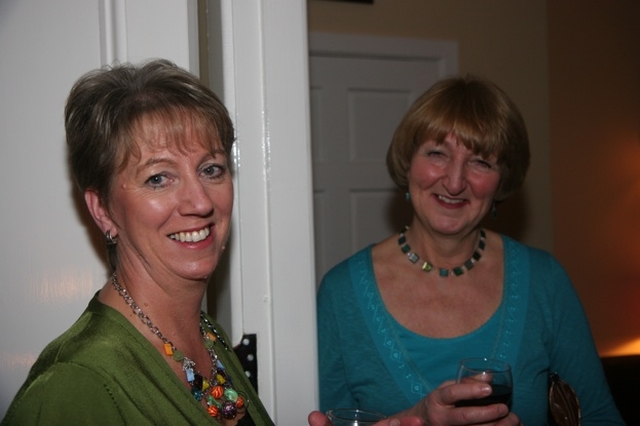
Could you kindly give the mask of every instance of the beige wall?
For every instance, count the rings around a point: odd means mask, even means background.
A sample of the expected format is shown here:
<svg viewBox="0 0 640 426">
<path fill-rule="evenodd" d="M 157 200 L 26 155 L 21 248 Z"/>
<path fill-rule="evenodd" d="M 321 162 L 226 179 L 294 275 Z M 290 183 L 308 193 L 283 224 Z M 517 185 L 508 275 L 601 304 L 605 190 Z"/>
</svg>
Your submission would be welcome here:
<svg viewBox="0 0 640 426">
<path fill-rule="evenodd" d="M 583 13 L 584 1 L 506 0 L 449 1 L 445 0 L 374 0 L 374 5 L 320 0 L 308 0 L 309 31 L 367 34 L 386 36 L 454 40 L 459 43 L 459 72 L 481 75 L 499 84 L 519 106 L 527 123 L 532 147 L 532 163 L 525 186 L 520 194 L 505 203 L 496 222 L 487 223 L 491 228 L 508 234 L 528 244 L 553 251 L 567 268 L 585 304 L 600 352 L 605 354 L 640 334 L 640 317 L 631 314 L 640 310 L 640 290 L 632 291 L 640 285 L 640 248 L 631 235 L 640 236 L 640 226 L 631 221 L 633 212 L 640 219 L 640 155 L 638 97 L 638 4 L 637 0 L 620 0 L 611 12 L 610 2 L 593 0 L 591 10 Z M 616 146 L 624 144 L 625 151 L 609 152 L 601 141 L 615 131 L 624 136 Z M 618 129 L 597 125 L 598 118 L 606 112 L 617 119 Z M 612 36 L 624 42 L 612 50 L 607 47 Z M 606 83 L 605 88 L 593 92 L 594 82 Z M 591 55 L 594 46 L 607 61 Z M 624 90 L 611 93 L 612 84 Z M 617 69 L 614 76 L 608 64 Z M 599 18 L 603 25 L 593 25 Z M 583 126 L 586 120 L 593 126 Z M 634 254 L 636 267 L 632 268 Z"/>
</svg>

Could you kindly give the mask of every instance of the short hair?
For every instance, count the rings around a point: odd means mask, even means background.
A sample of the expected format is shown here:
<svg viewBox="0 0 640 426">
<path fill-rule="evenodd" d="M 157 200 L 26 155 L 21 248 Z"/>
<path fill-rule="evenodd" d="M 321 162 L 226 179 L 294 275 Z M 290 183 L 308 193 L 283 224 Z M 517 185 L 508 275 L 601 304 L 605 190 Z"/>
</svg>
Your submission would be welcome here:
<svg viewBox="0 0 640 426">
<path fill-rule="evenodd" d="M 65 127 L 71 173 L 80 191 L 95 190 L 104 206 L 109 208 L 111 191 L 115 175 L 126 167 L 132 157 L 140 157 L 140 139 L 152 143 L 152 138 L 141 138 L 161 132 L 167 143 L 175 144 L 179 150 L 188 150 L 188 144 L 195 139 L 213 153 L 222 146 L 229 162 L 234 138 L 234 128 L 227 110 L 215 93 L 203 84 L 198 78 L 167 60 L 158 59 L 137 66 L 127 63 L 106 67 L 86 73 L 74 85 L 68 97 L 65 110 Z M 107 242 L 107 256 L 110 267 L 115 270 L 118 262 L 116 246 Z"/>
<path fill-rule="evenodd" d="M 391 177 L 400 188 L 406 189 L 408 185 L 407 176 L 412 159 L 419 147 L 429 139 L 441 144 L 448 134 L 452 134 L 467 148 L 477 154 L 487 157 L 495 154 L 500 171 L 500 185 L 496 194 L 496 200 L 501 201 L 517 190 L 523 183 L 530 162 L 529 144 L 527 132 L 523 117 L 514 102 L 495 83 L 472 76 L 447 78 L 436 83 L 415 101 L 404 116 L 396 130 L 387 153 L 387 167 Z"/>
<path fill-rule="evenodd" d="M 81 192 L 91 189 L 96 191 L 105 205 L 109 205 L 109 195 L 115 174 L 126 166 L 131 156 L 139 156 L 139 148 L 135 141 L 136 134 L 140 131 L 143 120 L 150 118 L 172 137 L 178 145 L 186 143 L 184 139 L 186 131 L 195 131 L 211 144 L 220 143 L 229 160 L 234 138 L 234 128 L 226 108 L 216 94 L 202 83 L 198 78 L 167 60 L 157 59 L 138 66 L 127 63 L 106 67 L 86 73 L 74 85 L 70 92 L 65 109 L 65 130 L 72 176 Z"/>
</svg>

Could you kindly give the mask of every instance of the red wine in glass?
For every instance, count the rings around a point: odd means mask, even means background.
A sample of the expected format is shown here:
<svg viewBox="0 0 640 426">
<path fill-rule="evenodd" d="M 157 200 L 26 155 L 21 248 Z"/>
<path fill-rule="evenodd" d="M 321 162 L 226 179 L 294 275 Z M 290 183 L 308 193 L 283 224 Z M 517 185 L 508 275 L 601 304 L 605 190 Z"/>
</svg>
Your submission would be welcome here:
<svg viewBox="0 0 640 426">
<path fill-rule="evenodd" d="M 486 397 L 482 398 L 456 401 L 456 407 L 472 406 L 485 406 L 498 403 L 503 403 L 510 407 L 512 396 L 512 377 L 510 365 L 501 361 L 489 358 L 469 358 L 461 360 L 458 370 L 457 383 L 481 382 L 491 385 L 492 393 Z"/>
</svg>

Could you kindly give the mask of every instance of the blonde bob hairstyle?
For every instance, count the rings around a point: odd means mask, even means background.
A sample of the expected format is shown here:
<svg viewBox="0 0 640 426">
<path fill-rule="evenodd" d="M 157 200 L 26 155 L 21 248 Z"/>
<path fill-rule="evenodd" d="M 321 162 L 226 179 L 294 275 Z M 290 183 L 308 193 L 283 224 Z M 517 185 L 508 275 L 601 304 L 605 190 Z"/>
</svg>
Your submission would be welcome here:
<svg viewBox="0 0 640 426">
<path fill-rule="evenodd" d="M 529 164 L 530 157 L 528 137 L 523 117 L 515 104 L 501 89 L 492 82 L 471 76 L 447 78 L 437 83 L 417 99 L 407 112 L 396 130 L 387 153 L 387 166 L 391 177 L 400 188 L 408 189 L 407 177 L 412 158 L 423 143 L 430 139 L 442 144 L 447 135 L 452 134 L 468 149 L 483 157 L 496 156 L 501 178 L 500 185 L 496 194 L 496 200 L 500 202 L 515 192 L 523 183 Z"/>
</svg>

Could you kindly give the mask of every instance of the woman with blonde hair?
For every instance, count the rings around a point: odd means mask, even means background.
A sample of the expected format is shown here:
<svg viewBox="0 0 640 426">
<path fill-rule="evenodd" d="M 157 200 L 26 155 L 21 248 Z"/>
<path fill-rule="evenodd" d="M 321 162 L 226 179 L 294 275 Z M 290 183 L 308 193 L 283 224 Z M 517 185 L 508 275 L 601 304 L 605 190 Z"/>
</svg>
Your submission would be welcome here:
<svg viewBox="0 0 640 426">
<path fill-rule="evenodd" d="M 483 228 L 483 219 L 522 185 L 529 165 L 529 141 L 524 121 L 516 105 L 492 82 L 472 77 L 451 77 L 435 84 L 411 106 L 396 130 L 387 155 L 388 172 L 413 206 L 413 221 L 399 233 L 367 247 L 334 267 L 323 278 L 318 296 L 318 327 L 321 399 L 321 409 L 346 406 L 373 410 L 388 415 L 419 415 L 427 425 L 515 424 L 542 425 L 547 423 L 549 374 L 556 372 L 575 389 L 580 401 L 583 425 L 623 424 L 610 394 L 582 306 L 563 267 L 548 253 L 519 243 L 506 236 Z M 470 357 L 494 358 L 511 365 L 513 376 L 512 402 L 460 407 L 461 401 L 482 399 L 493 392 L 487 383 L 454 383 L 459 360 Z"/>
</svg>

